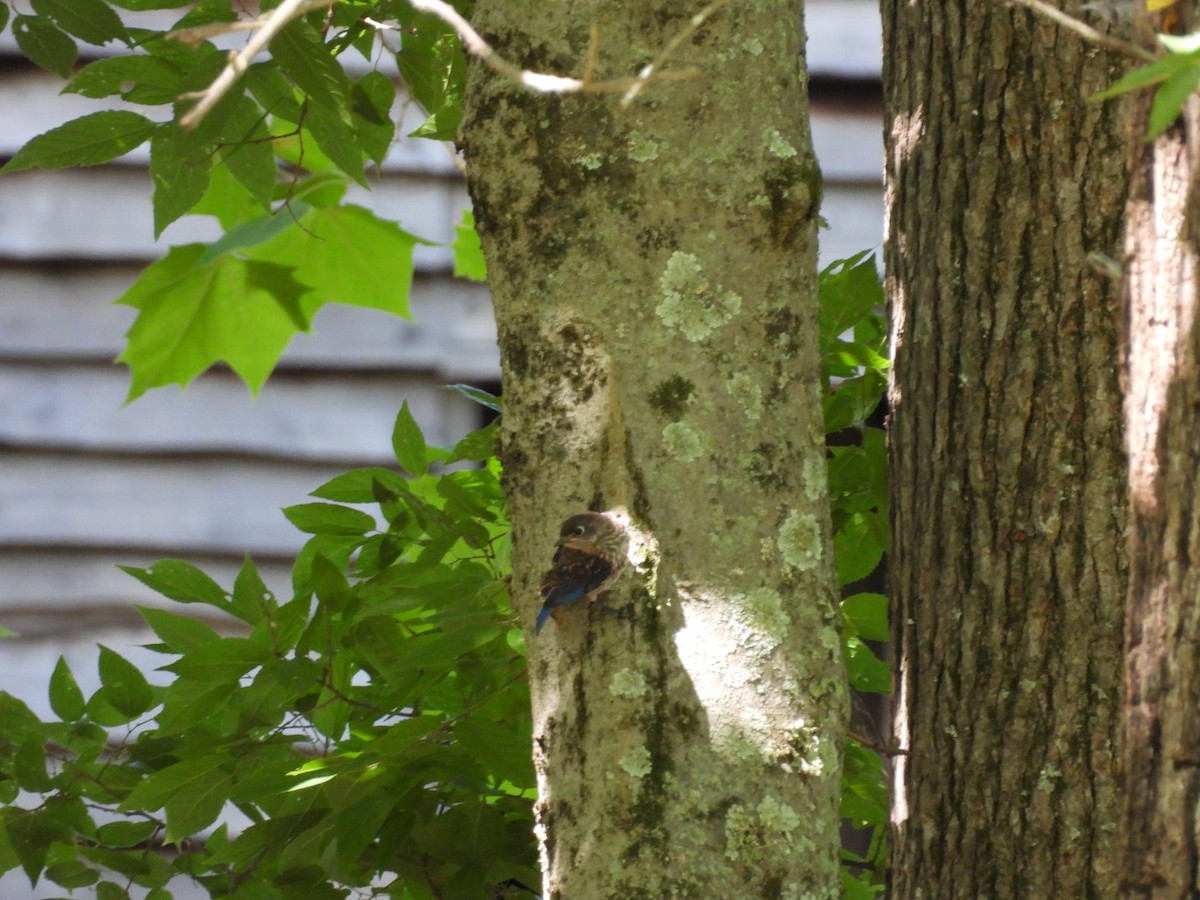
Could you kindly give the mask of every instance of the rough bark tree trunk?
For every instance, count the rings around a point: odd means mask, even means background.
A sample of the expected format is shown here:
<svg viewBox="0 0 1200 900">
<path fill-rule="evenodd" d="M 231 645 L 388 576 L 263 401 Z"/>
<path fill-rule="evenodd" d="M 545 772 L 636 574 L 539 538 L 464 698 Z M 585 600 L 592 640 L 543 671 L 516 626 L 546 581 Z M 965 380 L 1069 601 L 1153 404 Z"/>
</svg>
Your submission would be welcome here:
<svg viewBox="0 0 1200 900">
<path fill-rule="evenodd" d="M 1200 163 L 1200 102 L 1192 96 L 1182 121 L 1150 145 L 1135 138 L 1145 131 L 1150 98 L 1138 98 L 1133 126 L 1133 183 L 1129 202 L 1126 247 L 1126 407 L 1131 496 L 1130 585 L 1126 630 L 1126 690 L 1123 733 L 1125 846 L 1123 897 L 1180 900 L 1200 896 L 1200 324 L 1197 320 L 1198 223 L 1197 168 Z"/>
<path fill-rule="evenodd" d="M 728 5 L 675 51 L 671 68 L 698 67 L 697 77 L 653 84 L 627 109 L 612 95 L 543 96 L 526 91 L 474 65 L 463 132 L 476 219 L 489 267 L 500 338 L 505 403 L 501 452 L 513 521 L 514 604 L 528 625 L 540 796 L 537 813 L 548 897 L 833 897 L 839 894 L 837 818 L 840 754 L 846 699 L 831 562 L 816 358 L 815 227 L 821 179 L 810 146 L 800 9 L 786 0 Z M 591 26 L 599 38 L 594 78 L 625 77 L 656 57 L 702 5 L 675 2 L 518 4 L 480 0 L 473 22 L 498 51 L 532 70 L 578 75 L 583 71 Z M 609 592 L 608 602 L 631 613 L 624 621 L 595 608 L 568 609 L 533 638 L 539 574 L 549 565 L 560 522 L 588 507 L 625 510 L 640 541 L 642 562 Z"/>
<path fill-rule="evenodd" d="M 925 4 L 884 0 L 888 231 L 886 255 L 895 357 L 891 430 L 893 545 L 890 567 L 897 668 L 895 726 L 902 753 L 894 761 L 891 898 L 1103 898 L 1116 894 L 1118 871 L 1118 753 L 1123 605 L 1126 587 L 1123 436 L 1118 371 L 1119 284 L 1089 265 L 1089 253 L 1118 256 L 1126 183 L 1123 134 L 1117 109 L 1084 101 L 1120 74 L 1114 59 L 1020 9 L 965 0 Z"/>
</svg>

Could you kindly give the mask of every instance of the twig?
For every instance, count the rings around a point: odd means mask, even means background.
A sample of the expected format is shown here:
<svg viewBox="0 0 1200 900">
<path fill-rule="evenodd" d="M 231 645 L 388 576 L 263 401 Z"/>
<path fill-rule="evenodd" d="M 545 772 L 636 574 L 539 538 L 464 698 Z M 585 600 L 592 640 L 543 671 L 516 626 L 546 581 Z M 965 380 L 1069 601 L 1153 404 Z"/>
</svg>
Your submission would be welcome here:
<svg viewBox="0 0 1200 900">
<path fill-rule="evenodd" d="M 621 105 L 629 105 L 651 81 L 679 80 L 699 76 L 699 71 L 691 68 L 666 72 L 659 71 L 674 51 L 689 38 L 729 0 L 715 0 L 689 20 L 688 25 L 671 39 L 657 58 L 634 77 L 592 81 L 597 53 L 597 40 L 594 31 L 581 79 L 525 70 L 501 57 L 451 5 L 443 0 L 408 0 L 413 9 L 431 14 L 456 29 L 468 52 L 478 57 L 488 66 L 513 82 L 542 93 L 564 93 L 587 92 L 608 93 L 625 92 Z M 198 102 L 178 122 L 185 130 L 195 127 L 244 73 L 255 58 L 288 22 L 314 9 L 333 5 L 338 0 L 285 0 L 260 21 L 219 26 L 224 31 L 256 29 L 242 50 L 231 55 L 226 66 L 212 83 L 202 91 L 183 95 L 181 99 L 198 98 Z M 169 36 L 184 41 L 202 39 L 211 35 L 196 29 L 184 29 Z M 369 22 L 378 29 L 381 23 Z"/>
<path fill-rule="evenodd" d="M 199 102 L 180 119 L 179 124 L 186 129 L 194 128 L 203 118 L 222 98 L 247 69 L 255 57 L 265 49 L 273 37 L 290 21 L 314 9 L 333 5 L 337 0 L 285 0 L 260 22 L 257 29 L 241 51 L 231 55 L 226 66 L 208 88 L 199 92 L 184 95 L 184 99 L 198 96 Z"/>
<path fill-rule="evenodd" d="M 692 17 L 687 26 L 671 39 L 656 59 L 642 69 L 634 83 L 628 90 L 620 102 L 623 107 L 628 106 L 639 94 L 658 68 L 665 64 L 670 55 L 685 41 L 689 39 L 707 20 L 724 6 L 727 0 L 715 0 Z"/>
<path fill-rule="evenodd" d="M 542 93 L 569 93 L 588 92 L 601 93 L 624 92 L 639 92 L 646 81 L 676 80 L 695 77 L 700 74 L 697 70 L 689 69 L 651 75 L 645 70 L 637 77 L 595 81 L 590 80 L 590 65 L 585 62 L 585 77 L 581 79 L 536 72 L 523 69 L 500 56 L 452 6 L 442 0 L 409 0 L 411 6 L 420 11 L 427 12 L 441 19 L 457 31 L 466 49 L 499 74 L 520 85 Z M 648 69 L 662 64 L 669 53 L 698 28 L 710 14 L 728 1 L 717 0 L 691 20 L 688 27 L 671 41 L 665 51 Z"/>
<path fill-rule="evenodd" d="M 1088 42 L 1132 56 L 1147 62 L 1154 62 L 1159 59 L 1155 54 L 1144 48 L 1106 34 L 1050 5 L 1042 0 L 1004 0 L 1011 5 L 1022 6 L 1079 35 Z"/>
</svg>

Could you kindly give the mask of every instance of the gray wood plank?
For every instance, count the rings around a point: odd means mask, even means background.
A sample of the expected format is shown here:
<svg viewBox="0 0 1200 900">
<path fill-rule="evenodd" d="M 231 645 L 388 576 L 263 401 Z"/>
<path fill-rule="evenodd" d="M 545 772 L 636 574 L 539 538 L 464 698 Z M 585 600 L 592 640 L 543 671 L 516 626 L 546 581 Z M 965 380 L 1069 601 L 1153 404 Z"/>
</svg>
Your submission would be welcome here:
<svg viewBox="0 0 1200 900">
<path fill-rule="evenodd" d="M 49 172 L 30 170 L 0 177 L 0 256 L 18 260 L 151 260 L 160 256 L 169 245 L 213 240 L 221 234 L 215 219 L 205 216 L 185 216 L 166 229 L 160 242 L 153 240 L 150 176 L 146 170 L 124 166 L 107 166 Z M 403 178 L 377 180 L 369 193 L 356 185 L 346 194 L 350 201 L 373 209 L 435 245 L 415 247 L 413 260 L 419 270 L 449 270 L 453 262 L 449 246 L 462 210 L 469 206 L 465 185 L 442 178 Z"/>
<path fill-rule="evenodd" d="M 182 392 L 171 388 L 151 392 L 124 407 L 129 382 L 123 370 L 113 367 L 78 365 L 25 365 L 0 363 L 0 442 L 8 446 L 116 453 L 227 453 L 354 465 L 387 464 L 392 458 L 390 436 L 397 410 L 405 401 L 433 446 L 450 446 L 480 422 L 479 406 L 443 388 L 440 378 L 412 373 L 399 378 L 391 374 L 311 372 L 273 378 L 255 399 L 229 370 L 211 372 Z"/>
<path fill-rule="evenodd" d="M 133 549 L 152 555 L 232 554 L 281 555 L 294 553 L 306 540 L 279 512 L 280 507 L 308 501 L 307 493 L 345 469 L 339 466 L 205 457 L 145 459 L 63 455 L 9 450 L 0 455 L 0 547 L 90 548 Z"/>
<path fill-rule="evenodd" d="M 332 304 L 319 311 L 312 331 L 295 337 L 282 358 L 281 372 L 291 368 L 358 369 L 364 368 L 431 372 L 445 381 L 497 380 L 499 362 L 489 296 L 485 285 L 435 275 L 415 278 L 410 300 L 411 321 L 381 312 Z M 109 362 L 120 353 L 135 310 L 110 302 L 126 291 L 140 267 L 87 265 L 56 266 L 27 264 L 19 266 L 0 266 L 0 360 L 78 361 Z"/>
<path fill-rule="evenodd" d="M 145 626 L 134 608 L 135 604 L 197 615 L 215 623 L 224 617 L 214 609 L 170 601 L 118 568 L 122 565 L 146 568 L 162 556 L 129 551 L 92 551 L 73 549 L 67 552 L 26 549 L 0 551 L 0 625 L 16 630 L 27 640 L 49 635 L 65 636 L 77 631 L 86 633 L 98 615 L 131 628 Z M 272 558 L 255 559 L 255 566 L 270 589 L 283 601 L 290 597 L 290 563 Z M 242 556 L 222 558 L 204 557 L 188 559 L 229 590 L 242 564 Z"/>
</svg>

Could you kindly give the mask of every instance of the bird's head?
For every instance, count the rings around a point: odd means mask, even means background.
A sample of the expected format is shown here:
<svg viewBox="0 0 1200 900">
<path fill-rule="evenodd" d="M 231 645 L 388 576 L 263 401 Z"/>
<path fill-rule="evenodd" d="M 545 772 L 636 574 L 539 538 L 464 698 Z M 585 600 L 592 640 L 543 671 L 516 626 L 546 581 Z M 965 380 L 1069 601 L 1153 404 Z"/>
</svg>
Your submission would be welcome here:
<svg viewBox="0 0 1200 900">
<path fill-rule="evenodd" d="M 561 527 L 558 542 L 559 546 L 584 552 L 594 553 L 598 552 L 615 557 L 623 557 L 625 552 L 625 538 L 622 529 L 605 514 L 597 512 L 586 512 L 569 517 Z"/>
</svg>

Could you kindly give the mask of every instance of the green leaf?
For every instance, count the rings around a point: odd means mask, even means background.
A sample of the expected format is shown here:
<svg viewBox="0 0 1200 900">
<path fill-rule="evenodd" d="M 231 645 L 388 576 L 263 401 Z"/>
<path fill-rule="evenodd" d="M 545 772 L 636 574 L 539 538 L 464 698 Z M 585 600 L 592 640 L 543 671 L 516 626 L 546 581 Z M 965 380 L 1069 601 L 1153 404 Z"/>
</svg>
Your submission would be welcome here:
<svg viewBox="0 0 1200 900">
<path fill-rule="evenodd" d="M 209 245 L 204 253 L 197 262 L 197 266 L 206 266 L 219 260 L 221 256 L 240 251 L 263 244 L 274 239 L 285 232 L 297 226 L 297 218 L 303 219 L 311 208 L 302 201 L 293 200 L 288 206 L 268 215 L 258 216 L 229 229 L 221 238 Z"/>
<path fill-rule="evenodd" d="M 180 560 L 164 559 L 145 569 L 119 565 L 120 569 L 166 597 L 181 603 L 203 603 L 224 609 L 227 604 L 227 593 L 204 572 L 192 564 Z"/>
<path fill-rule="evenodd" d="M 395 138 L 395 126 L 391 118 L 391 109 L 395 101 L 395 89 L 390 79 L 381 72 L 371 71 L 355 82 L 350 94 L 350 110 L 352 123 L 361 145 L 367 156 L 378 164 L 382 164 Z"/>
<path fill-rule="evenodd" d="M 46 132 L 32 139 L 19 150 L 0 172 L 13 172 L 35 167 L 49 170 L 75 166 L 90 166 L 106 162 L 120 156 L 143 143 L 153 135 L 156 126 L 149 120 L 135 113 L 122 110 L 111 110 L 89 114 Z"/>
<path fill-rule="evenodd" d="M 138 610 L 147 623 L 171 653 L 181 654 L 219 639 L 219 635 L 207 624 L 191 616 L 149 607 L 137 606 Z"/>
<path fill-rule="evenodd" d="M 260 107 L 244 95 L 239 101 L 235 111 L 225 123 L 228 146 L 222 152 L 221 160 L 263 209 L 269 209 L 278 174 L 273 148 L 265 122 L 265 116 Z"/>
<path fill-rule="evenodd" d="M 305 533 L 323 534 L 363 535 L 377 527 L 375 519 L 367 513 L 345 506 L 328 503 L 305 503 L 284 508 L 282 511 L 287 519 L 297 528 Z"/>
<path fill-rule="evenodd" d="M 441 140 L 454 140 L 462 117 L 462 104 L 466 67 L 461 43 L 449 27 L 427 14 L 420 14 L 412 17 L 401 49 L 396 58 L 401 76 L 411 93 L 430 116 L 429 120 L 413 132 L 410 136 Z"/>
<path fill-rule="evenodd" d="M 859 637 L 869 640 L 885 641 L 890 639 L 887 598 L 883 594 L 873 593 L 857 593 L 844 599 L 841 605 L 842 611 L 854 634 Z"/>
<path fill-rule="evenodd" d="M 224 166 L 215 166 L 212 170 L 208 189 L 204 197 L 192 210 L 193 214 L 214 216 L 226 232 L 262 215 L 262 209 L 236 177 Z"/>
<path fill-rule="evenodd" d="M 230 760 L 221 754 L 210 754 L 198 759 L 184 760 L 150 775 L 131 792 L 120 805 L 121 810 L 132 811 L 165 809 L 167 820 L 165 839 L 168 843 L 176 843 L 201 831 L 215 821 L 229 797 L 233 781 Z"/>
<path fill-rule="evenodd" d="M 886 386 L 886 377 L 876 370 L 868 369 L 862 376 L 845 379 L 824 397 L 823 408 L 824 426 L 828 434 L 850 427 L 860 427 L 878 406 Z"/>
<path fill-rule="evenodd" d="M 44 868 L 51 848 L 58 840 L 66 840 L 69 836 L 69 829 L 44 809 L 30 810 L 13 809 L 4 821 L 8 840 L 31 883 L 36 883 Z"/>
<path fill-rule="evenodd" d="M 62 90 L 63 93 L 76 93 L 86 97 L 101 98 L 119 94 L 130 102 L 152 105 L 171 103 L 179 95 L 182 72 L 175 63 L 153 56 L 116 56 L 93 61 L 80 70 Z"/>
<path fill-rule="evenodd" d="M 363 163 L 363 152 L 344 110 L 330 107 L 320 103 L 310 102 L 307 106 L 307 113 L 305 117 L 305 127 L 320 148 L 337 167 L 362 185 L 366 186 L 365 173 Z"/>
<path fill-rule="evenodd" d="M 169 384 L 185 385 L 218 361 L 225 361 L 255 393 L 260 389 L 294 333 L 309 326 L 312 308 L 301 301 L 310 288 L 296 280 L 286 266 L 225 256 L 206 266 L 198 265 L 205 245 L 192 244 L 172 248 L 162 260 L 151 265 L 117 302 L 138 309 L 140 313 L 127 334 L 127 345 L 117 359 L 130 365 L 132 377 L 128 400 L 136 399 L 148 389 Z"/>
<path fill-rule="evenodd" d="M 39 15 L 49 19 L 65 31 L 91 44 L 102 45 L 111 40 L 127 37 L 124 26 L 119 17 L 109 6 L 99 0 L 31 0 L 32 7 Z"/>
<path fill-rule="evenodd" d="M 424 475 L 428 468 L 427 447 L 425 439 L 405 401 L 402 405 L 394 424 L 392 436 L 392 447 L 398 463 L 407 471 L 416 476 Z"/>
<path fill-rule="evenodd" d="M 1169 56 L 1129 72 L 1109 87 L 1092 95 L 1090 101 L 1095 102 L 1115 97 L 1161 82 L 1186 64 L 1178 57 Z"/>
<path fill-rule="evenodd" d="M 104 645 L 99 645 L 99 671 L 101 683 L 105 691 L 105 700 L 123 714 L 131 718 L 141 715 L 155 705 L 155 692 L 137 667 Z"/>
<path fill-rule="evenodd" d="M 294 267 L 295 278 L 311 288 L 318 296 L 351 305 L 377 309 L 407 318 L 409 314 L 408 300 L 413 274 L 412 250 L 418 239 L 390 221 L 382 219 L 362 207 L 348 205 L 311 210 L 302 220 L 303 227 L 288 229 L 272 240 L 246 251 L 246 257 Z"/>
<path fill-rule="evenodd" d="M 337 110 L 345 109 L 349 85 L 345 72 L 309 23 L 299 18 L 288 23 L 271 42 L 272 57 L 293 82 L 318 105 Z"/>
<path fill-rule="evenodd" d="M 111 822 L 99 827 L 97 831 L 97 841 L 104 846 L 116 848 L 123 848 L 132 847 L 150 838 L 159 829 L 158 822 L 141 820 Z"/>
<path fill-rule="evenodd" d="M 9 19 L 10 11 L 8 5 L 0 5 L 0 32 L 7 24 Z"/>
<path fill-rule="evenodd" d="M 1174 73 L 1163 82 L 1156 91 L 1152 102 L 1146 139 L 1151 141 L 1164 133 L 1179 117 L 1185 103 L 1200 84 L 1200 61 L 1193 61 L 1192 65 Z"/>
<path fill-rule="evenodd" d="M 863 579 L 874 570 L 882 558 L 887 536 L 885 517 L 872 513 L 856 513 L 846 519 L 834 534 L 834 551 L 839 584 L 846 585 Z"/>
<path fill-rule="evenodd" d="M 69 77 L 78 54 L 75 42 L 64 32 L 46 20 L 32 16 L 18 15 L 13 22 L 13 35 L 21 51 L 38 66 L 64 78 Z"/>
<path fill-rule="evenodd" d="M 494 421 L 482 429 L 478 429 L 469 433 L 455 444 L 445 462 L 450 463 L 464 460 L 483 462 L 494 455 L 499 431 L 499 421 Z"/>
<path fill-rule="evenodd" d="M 247 554 L 235 580 L 230 609 L 231 613 L 250 625 L 256 625 L 265 620 L 267 610 L 276 608 L 276 598 L 263 581 L 257 570 L 251 557 Z"/>
<path fill-rule="evenodd" d="M 887 694 L 891 691 L 890 670 L 888 664 L 879 659 L 867 645 L 857 638 L 851 638 L 846 641 L 846 661 L 849 683 L 854 690 L 871 693 Z"/>
<path fill-rule="evenodd" d="M 819 276 L 820 332 L 823 345 L 833 340 L 873 312 L 875 308 L 882 308 L 885 300 L 873 253 L 869 249 L 847 259 L 835 261 L 823 269 Z"/>
<path fill-rule="evenodd" d="M 223 637 L 188 651 L 178 660 L 163 668 L 184 678 L 210 684 L 235 684 L 242 675 L 272 659 L 271 651 L 256 640 L 239 637 Z"/>
<path fill-rule="evenodd" d="M 882 894 L 883 886 L 870 884 L 866 880 L 868 876 L 864 875 L 857 877 L 847 870 L 843 868 L 841 872 L 842 890 L 842 900 L 873 900 Z"/>
<path fill-rule="evenodd" d="M 44 793 L 52 790 L 53 784 L 46 768 L 46 755 L 42 739 L 31 739 L 20 746 L 13 760 L 13 772 L 21 789 L 33 793 Z"/>
<path fill-rule="evenodd" d="M 456 237 L 452 246 L 454 257 L 454 276 L 483 282 L 487 280 L 487 269 L 478 234 L 475 228 L 473 210 L 463 210 L 462 222 L 456 228 Z"/>
<path fill-rule="evenodd" d="M 151 141 L 150 174 L 153 186 L 154 237 L 159 237 L 167 226 L 191 210 L 203 197 L 208 187 L 212 162 L 208 148 L 198 141 L 194 133 L 183 130 L 173 123 L 158 126 Z"/>
<path fill-rule="evenodd" d="M 85 704 L 84 697 L 65 659 L 60 656 L 52 673 L 49 686 L 49 699 L 52 710 L 65 722 L 75 722 L 82 718 L 85 712 Z"/>
<path fill-rule="evenodd" d="M 96 885 L 96 900 L 130 900 L 130 896 L 127 890 L 121 886 L 111 881 L 102 881 Z"/>
<path fill-rule="evenodd" d="M 400 475 L 392 470 L 379 467 L 368 467 L 348 471 L 330 480 L 311 492 L 311 496 L 343 503 L 368 503 L 377 501 L 376 486 L 380 485 L 394 493 L 405 488 L 406 480 Z"/>
<path fill-rule="evenodd" d="M 61 886 L 72 890 L 89 886 L 99 880 L 100 875 L 95 869 L 80 860 L 69 860 L 50 864 L 44 874 L 50 880 Z"/>
<path fill-rule="evenodd" d="M 501 412 L 501 398 L 474 386 L 463 384 L 446 385 L 446 388 L 470 400 L 496 412 Z"/>
</svg>

